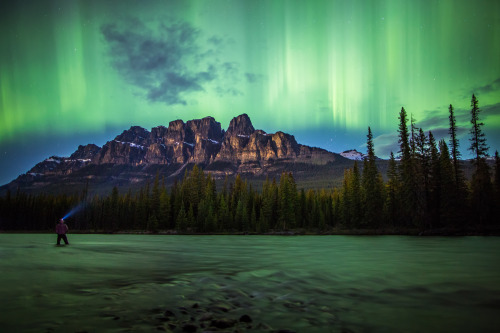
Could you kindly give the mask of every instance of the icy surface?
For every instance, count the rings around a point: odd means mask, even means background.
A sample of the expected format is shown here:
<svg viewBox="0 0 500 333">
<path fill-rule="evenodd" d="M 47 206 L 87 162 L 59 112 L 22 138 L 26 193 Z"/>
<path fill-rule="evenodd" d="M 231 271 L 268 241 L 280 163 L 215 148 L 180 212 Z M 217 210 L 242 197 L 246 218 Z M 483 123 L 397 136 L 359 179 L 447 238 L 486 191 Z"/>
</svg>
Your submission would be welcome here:
<svg viewBox="0 0 500 333">
<path fill-rule="evenodd" d="M 0 234 L 0 332 L 152 332 L 170 329 L 168 324 L 176 323 L 175 332 L 181 332 L 183 321 L 193 322 L 202 333 L 203 318 L 225 318 L 234 325 L 229 331 L 268 332 L 288 329 L 297 332 L 476 332 L 495 331 L 500 325 L 498 310 L 500 302 L 500 243 L 498 237 L 424 238 L 413 237 L 311 236 L 288 237 L 270 236 L 163 236 L 141 235 L 68 235 L 70 246 L 55 247 L 56 236 L 52 234 Z M 246 314 L 252 319 L 251 326 L 237 321 Z M 167 310 L 176 317 L 167 317 Z"/>
</svg>

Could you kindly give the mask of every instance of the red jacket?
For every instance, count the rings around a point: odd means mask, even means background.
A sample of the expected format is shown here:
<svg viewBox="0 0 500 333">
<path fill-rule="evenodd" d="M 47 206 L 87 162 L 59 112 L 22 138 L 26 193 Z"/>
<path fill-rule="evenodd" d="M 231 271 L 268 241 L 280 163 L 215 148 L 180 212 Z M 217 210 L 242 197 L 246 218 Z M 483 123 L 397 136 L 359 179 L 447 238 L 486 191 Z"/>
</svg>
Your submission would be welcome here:
<svg viewBox="0 0 500 333">
<path fill-rule="evenodd" d="M 62 223 L 58 223 L 56 227 L 56 233 L 59 234 L 66 234 L 68 230 L 68 226 L 66 224 Z"/>
</svg>

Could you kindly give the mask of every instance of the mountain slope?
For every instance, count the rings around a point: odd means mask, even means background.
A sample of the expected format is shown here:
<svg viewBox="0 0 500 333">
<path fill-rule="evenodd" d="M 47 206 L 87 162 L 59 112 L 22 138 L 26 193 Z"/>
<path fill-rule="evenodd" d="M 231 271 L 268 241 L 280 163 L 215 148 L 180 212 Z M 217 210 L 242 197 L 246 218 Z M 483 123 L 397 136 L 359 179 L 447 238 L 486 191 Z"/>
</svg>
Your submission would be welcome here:
<svg viewBox="0 0 500 333">
<path fill-rule="evenodd" d="M 68 192 L 80 190 L 88 184 L 92 192 L 104 192 L 115 186 L 125 189 L 136 187 L 150 180 L 158 173 L 168 182 L 172 182 L 178 177 L 182 177 L 184 168 L 197 164 L 201 166 L 219 179 L 239 173 L 251 178 L 262 179 L 268 176 L 278 175 L 283 171 L 292 171 L 305 178 L 324 179 L 334 179 L 341 178 L 344 168 L 352 166 L 352 161 L 323 149 L 302 145 L 296 142 L 294 136 L 280 131 L 270 134 L 254 128 L 248 115 L 244 114 L 232 119 L 226 132 L 221 128 L 221 124 L 211 117 L 187 121 L 177 120 L 170 122 L 168 127 L 158 126 L 149 131 L 135 125 L 101 147 L 91 144 L 81 146 L 69 157 L 61 157 L 53 156 L 37 164 L 29 171 L 10 183 L 0 188 L 0 193 L 5 193 L 8 189 L 12 191 L 19 189 L 26 192 Z"/>
</svg>

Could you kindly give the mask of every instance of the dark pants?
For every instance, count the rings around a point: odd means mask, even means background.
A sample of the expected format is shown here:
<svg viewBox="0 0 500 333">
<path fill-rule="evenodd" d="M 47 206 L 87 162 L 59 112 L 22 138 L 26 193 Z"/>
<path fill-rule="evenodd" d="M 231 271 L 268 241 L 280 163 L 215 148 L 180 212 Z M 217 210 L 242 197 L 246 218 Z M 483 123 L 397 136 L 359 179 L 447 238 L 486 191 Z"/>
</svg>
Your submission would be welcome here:
<svg viewBox="0 0 500 333">
<path fill-rule="evenodd" d="M 67 238 L 66 234 L 58 234 L 57 243 L 57 245 L 60 245 L 60 243 L 61 240 L 62 238 L 67 246 L 69 244 Z"/>
</svg>

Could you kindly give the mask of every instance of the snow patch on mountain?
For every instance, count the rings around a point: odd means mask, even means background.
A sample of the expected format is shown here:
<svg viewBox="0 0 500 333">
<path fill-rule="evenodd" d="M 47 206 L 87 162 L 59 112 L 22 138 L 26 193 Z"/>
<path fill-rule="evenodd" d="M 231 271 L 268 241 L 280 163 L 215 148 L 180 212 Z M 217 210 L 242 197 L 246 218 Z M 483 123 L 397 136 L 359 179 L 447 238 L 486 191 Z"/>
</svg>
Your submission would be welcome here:
<svg viewBox="0 0 500 333">
<path fill-rule="evenodd" d="M 365 154 L 363 154 L 354 149 L 350 149 L 352 150 L 347 150 L 339 154 L 342 156 L 349 159 L 354 160 L 359 160 L 357 161 L 363 160 L 365 159 L 367 155 Z"/>
</svg>

